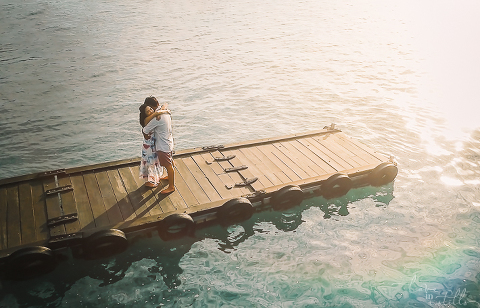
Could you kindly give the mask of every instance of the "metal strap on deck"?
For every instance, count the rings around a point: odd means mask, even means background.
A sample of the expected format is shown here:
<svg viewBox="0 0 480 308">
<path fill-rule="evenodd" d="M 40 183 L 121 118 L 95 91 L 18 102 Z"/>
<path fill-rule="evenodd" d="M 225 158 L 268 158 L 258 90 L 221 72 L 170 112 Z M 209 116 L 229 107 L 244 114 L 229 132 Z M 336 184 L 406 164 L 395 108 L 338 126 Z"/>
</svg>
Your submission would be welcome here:
<svg viewBox="0 0 480 308">
<path fill-rule="evenodd" d="M 71 222 L 76 221 L 78 218 L 78 214 L 76 213 L 72 213 L 74 214 L 70 214 L 48 219 L 47 224 L 48 227 L 51 228 L 57 225 Z"/>
<path fill-rule="evenodd" d="M 230 184 L 225 185 L 227 189 L 232 189 L 234 187 L 242 187 L 250 185 L 257 181 L 259 179 L 256 177 L 253 178 L 245 179 L 244 182 L 240 182 L 233 184 L 228 185 Z"/>
<path fill-rule="evenodd" d="M 248 166 L 244 165 L 240 165 L 242 166 L 238 166 L 229 168 L 225 168 L 224 171 L 228 173 L 229 172 L 239 171 L 244 170 L 248 168 Z"/>
<path fill-rule="evenodd" d="M 66 174 L 66 170 L 64 169 L 56 169 L 58 170 L 47 171 L 40 174 L 39 173 L 39 177 L 46 177 L 53 176 L 61 174 Z"/>
<path fill-rule="evenodd" d="M 56 194 L 57 193 L 69 191 L 73 190 L 73 187 L 70 185 L 67 185 L 63 186 L 50 189 L 46 191 L 45 192 L 46 195 Z"/>
<path fill-rule="evenodd" d="M 70 246 L 77 244 L 82 240 L 83 236 L 83 232 L 76 232 L 78 233 L 73 233 L 61 235 L 53 236 L 49 239 L 49 246 L 52 248 Z"/>
</svg>

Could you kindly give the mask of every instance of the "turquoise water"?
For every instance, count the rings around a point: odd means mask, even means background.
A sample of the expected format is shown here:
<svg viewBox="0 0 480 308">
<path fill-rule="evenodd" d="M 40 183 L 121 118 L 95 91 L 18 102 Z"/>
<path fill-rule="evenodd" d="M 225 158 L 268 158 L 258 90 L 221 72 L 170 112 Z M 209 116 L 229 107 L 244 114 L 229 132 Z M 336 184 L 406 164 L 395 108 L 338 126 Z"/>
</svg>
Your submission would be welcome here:
<svg viewBox="0 0 480 308">
<path fill-rule="evenodd" d="M 219 226 L 198 230 L 193 238 L 166 244 L 158 236 L 134 238 L 127 252 L 107 260 L 87 261 L 70 258 L 49 275 L 23 282 L 0 281 L 0 307 L 418 307 L 480 307 L 480 126 L 478 120 L 480 89 L 479 5 L 472 1 L 431 2 L 363 0 L 355 1 L 228 1 L 96 1 L 0 1 L 0 149 L 0 178 L 139 156 L 141 143 L 137 114 L 140 101 L 152 94 L 171 105 L 177 149 L 270 137 L 318 129 L 333 122 L 348 135 L 397 158 L 400 172 L 394 183 L 380 188 L 367 187 L 350 191 L 346 196 L 330 201 L 316 197 L 287 212 L 266 212 L 255 214 L 249 221 L 225 228 Z"/>
</svg>

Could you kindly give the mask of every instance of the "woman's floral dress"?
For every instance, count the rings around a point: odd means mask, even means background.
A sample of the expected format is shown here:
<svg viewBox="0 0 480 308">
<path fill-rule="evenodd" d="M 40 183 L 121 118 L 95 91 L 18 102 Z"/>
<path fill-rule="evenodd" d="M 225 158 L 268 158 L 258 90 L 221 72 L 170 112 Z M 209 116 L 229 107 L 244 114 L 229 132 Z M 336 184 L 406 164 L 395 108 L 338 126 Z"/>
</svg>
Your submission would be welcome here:
<svg viewBox="0 0 480 308">
<path fill-rule="evenodd" d="M 140 169 L 140 177 L 149 182 L 153 184 L 158 184 L 163 174 L 163 167 L 160 165 L 157 154 L 155 150 L 155 138 L 152 134 L 148 140 L 144 138 L 142 148 L 142 153 Z"/>
</svg>

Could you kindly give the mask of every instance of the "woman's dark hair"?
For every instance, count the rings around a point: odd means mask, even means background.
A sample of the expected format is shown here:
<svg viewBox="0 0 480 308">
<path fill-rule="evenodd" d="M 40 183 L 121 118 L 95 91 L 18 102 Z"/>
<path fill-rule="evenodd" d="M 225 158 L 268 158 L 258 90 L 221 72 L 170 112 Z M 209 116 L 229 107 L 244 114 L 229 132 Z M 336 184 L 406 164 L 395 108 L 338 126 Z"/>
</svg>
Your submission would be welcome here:
<svg viewBox="0 0 480 308">
<path fill-rule="evenodd" d="M 147 106 L 146 104 L 142 104 L 139 108 L 140 114 L 139 118 L 141 126 L 144 127 L 145 125 L 145 118 L 147 117 L 145 111 L 145 110 Z"/>
</svg>

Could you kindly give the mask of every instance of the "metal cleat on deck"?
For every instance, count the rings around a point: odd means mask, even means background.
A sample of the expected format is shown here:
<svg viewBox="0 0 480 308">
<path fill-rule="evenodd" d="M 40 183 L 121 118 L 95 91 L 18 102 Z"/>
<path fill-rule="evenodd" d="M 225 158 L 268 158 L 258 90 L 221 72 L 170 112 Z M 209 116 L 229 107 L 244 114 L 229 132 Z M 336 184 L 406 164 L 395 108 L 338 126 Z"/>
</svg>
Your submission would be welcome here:
<svg viewBox="0 0 480 308">
<path fill-rule="evenodd" d="M 227 184 L 225 185 L 227 189 L 231 189 L 235 187 L 242 187 L 250 185 L 257 181 L 259 179 L 256 177 L 252 177 L 254 178 L 245 179 L 244 182 L 240 182 L 233 184 Z"/>
<path fill-rule="evenodd" d="M 244 165 L 240 165 L 242 166 L 238 166 L 229 168 L 225 168 L 224 170 L 227 174 L 229 172 L 239 171 L 243 170 L 248 169 L 248 166 Z"/>
<path fill-rule="evenodd" d="M 322 129 L 332 130 L 335 130 L 335 126 L 336 124 L 335 123 L 331 123 L 330 126 L 326 126 Z"/>
<path fill-rule="evenodd" d="M 216 161 L 218 162 L 223 161 L 227 161 L 232 159 L 236 157 L 236 155 L 228 155 L 230 156 L 215 157 L 214 156 L 213 161 L 206 161 L 206 163 L 210 165 L 211 164 Z"/>
<path fill-rule="evenodd" d="M 224 148 L 224 145 L 213 145 L 211 146 L 206 146 L 202 147 L 203 150 L 208 151 L 214 151 L 219 150 Z"/>
</svg>

